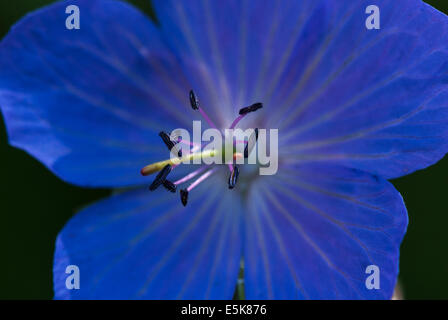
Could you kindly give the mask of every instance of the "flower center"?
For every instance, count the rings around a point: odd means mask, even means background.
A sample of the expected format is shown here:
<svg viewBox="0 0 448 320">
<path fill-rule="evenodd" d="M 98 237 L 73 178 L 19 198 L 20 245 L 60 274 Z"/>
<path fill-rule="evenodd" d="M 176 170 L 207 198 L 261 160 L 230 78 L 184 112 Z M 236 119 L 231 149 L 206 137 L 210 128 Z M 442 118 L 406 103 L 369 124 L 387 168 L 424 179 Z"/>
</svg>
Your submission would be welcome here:
<svg viewBox="0 0 448 320">
<path fill-rule="evenodd" d="M 153 191 L 162 185 L 169 191 L 175 193 L 179 186 L 193 180 L 188 186 L 180 190 L 181 203 L 186 207 L 189 193 L 196 187 L 216 172 L 218 168 L 217 165 L 206 164 L 197 169 L 180 179 L 174 182 L 167 179 L 169 173 L 182 163 L 189 162 L 193 160 L 220 157 L 227 159 L 225 155 L 227 150 L 232 150 L 230 160 L 225 160 L 224 164 L 228 166 L 229 172 L 228 185 L 229 189 L 234 189 L 238 180 L 239 173 L 239 169 L 235 162 L 237 159 L 248 158 L 254 147 L 258 138 L 258 128 L 256 128 L 252 134 L 246 140 L 232 140 L 232 144 L 221 149 L 207 149 L 203 151 L 197 151 L 208 145 L 200 145 L 179 139 L 173 140 L 166 132 L 160 132 L 159 135 L 171 153 L 177 155 L 169 159 L 150 164 L 141 169 L 141 174 L 145 176 L 158 172 L 154 180 L 149 187 L 149 191 Z M 218 129 L 212 120 L 201 107 L 198 98 L 192 89 L 189 94 L 190 102 L 192 109 L 199 112 L 204 120 L 208 123 L 211 128 Z M 262 103 L 255 103 L 250 106 L 240 109 L 239 114 L 231 124 L 229 128 L 233 130 L 246 115 L 262 108 Z M 187 144 L 190 149 L 190 153 L 183 155 L 178 146 Z M 237 152 L 237 145 L 244 144 L 244 153 Z"/>
</svg>

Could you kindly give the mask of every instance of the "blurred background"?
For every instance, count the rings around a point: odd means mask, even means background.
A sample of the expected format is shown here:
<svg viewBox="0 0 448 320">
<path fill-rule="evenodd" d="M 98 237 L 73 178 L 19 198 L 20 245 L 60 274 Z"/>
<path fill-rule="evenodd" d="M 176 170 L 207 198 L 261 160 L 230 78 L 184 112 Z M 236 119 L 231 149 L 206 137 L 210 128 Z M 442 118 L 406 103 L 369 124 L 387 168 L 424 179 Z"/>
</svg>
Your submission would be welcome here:
<svg viewBox="0 0 448 320">
<path fill-rule="evenodd" d="M 64 183 L 51 173 L 39 162 L 24 152 L 8 145 L 3 119 L 0 113 L 0 168 L 1 172 L 0 187 L 0 299 L 49 299 L 53 298 L 52 283 L 52 264 L 54 244 L 57 233 L 78 209 L 95 200 L 107 196 L 110 190 L 92 190 L 80 188 Z M 392 181 L 403 196 L 408 209 L 410 222 L 407 234 L 402 246 L 399 278 L 402 294 L 405 299 L 448 299 L 448 156 L 437 164 L 427 169 L 399 179 Z M 51 0 L 1 0 L 0 5 L 0 39 L 4 36 L 12 25 L 27 13 L 52 2 Z M 155 19 L 149 0 L 128 0 L 151 17 Z M 427 2 L 441 11 L 448 13 L 448 0 L 431 0 Z"/>
</svg>

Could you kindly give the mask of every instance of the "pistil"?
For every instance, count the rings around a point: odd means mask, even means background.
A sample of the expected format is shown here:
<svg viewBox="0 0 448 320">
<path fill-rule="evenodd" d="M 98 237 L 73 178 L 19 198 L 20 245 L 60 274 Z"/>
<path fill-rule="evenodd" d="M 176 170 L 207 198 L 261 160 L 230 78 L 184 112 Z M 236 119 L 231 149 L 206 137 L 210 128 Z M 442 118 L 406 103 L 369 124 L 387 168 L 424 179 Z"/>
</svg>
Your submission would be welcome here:
<svg viewBox="0 0 448 320">
<path fill-rule="evenodd" d="M 198 159 L 211 158 L 218 154 L 216 150 L 210 149 L 212 150 L 206 150 L 202 152 L 198 153 L 192 153 L 182 157 L 172 158 L 154 163 L 148 165 L 141 169 L 141 175 L 146 176 L 156 172 L 160 171 L 167 165 L 178 165 L 184 162 L 189 162 Z"/>
<path fill-rule="evenodd" d="M 216 172 L 219 167 L 214 167 L 210 168 L 210 164 L 205 165 L 194 171 L 182 178 L 174 182 L 167 179 L 168 176 L 173 169 L 182 163 L 188 163 L 195 160 L 211 158 L 215 157 L 225 159 L 225 147 L 221 150 L 209 149 L 204 151 L 200 151 L 204 145 L 178 139 L 173 141 L 168 133 L 162 131 L 159 134 L 165 144 L 170 151 L 178 144 L 187 144 L 190 148 L 190 153 L 183 155 L 181 150 L 178 150 L 177 157 L 173 156 L 169 159 L 150 164 L 141 169 L 141 175 L 146 176 L 158 172 L 149 189 L 153 191 L 162 185 L 169 191 L 175 193 L 178 186 L 198 176 L 200 176 L 186 188 L 180 190 L 181 203 L 186 206 L 188 200 L 189 192 L 195 188 Z M 236 159 L 247 158 L 257 141 L 258 135 L 258 128 L 255 131 L 247 141 L 240 141 L 238 140 L 233 142 L 233 160 L 225 161 L 229 168 L 230 173 L 228 181 L 228 185 L 229 189 L 233 189 L 236 185 L 239 174 L 239 167 L 233 163 Z M 189 96 L 192 109 L 198 111 L 209 125 L 211 127 L 217 129 L 216 125 L 199 105 L 199 101 L 193 90 L 191 90 Z M 258 110 L 263 107 L 262 103 L 255 103 L 253 105 L 240 109 L 239 114 L 229 127 L 233 130 L 238 124 L 247 114 Z M 244 153 L 239 153 L 235 151 L 235 144 L 245 144 Z"/>
</svg>

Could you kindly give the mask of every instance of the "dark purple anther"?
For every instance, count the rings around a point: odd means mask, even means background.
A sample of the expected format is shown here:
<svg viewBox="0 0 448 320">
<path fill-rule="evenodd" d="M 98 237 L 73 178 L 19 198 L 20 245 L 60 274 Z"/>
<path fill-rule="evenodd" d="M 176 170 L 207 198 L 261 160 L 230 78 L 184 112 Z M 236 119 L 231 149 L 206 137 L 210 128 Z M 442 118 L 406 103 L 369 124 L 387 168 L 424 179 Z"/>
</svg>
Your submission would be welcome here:
<svg viewBox="0 0 448 320">
<path fill-rule="evenodd" d="M 160 185 L 164 183 L 168 175 L 171 171 L 172 170 L 172 166 L 169 164 L 168 164 L 158 173 L 155 179 L 149 187 L 149 190 L 152 191 L 156 190 Z"/>
<path fill-rule="evenodd" d="M 161 131 L 159 134 L 159 135 L 170 151 L 172 150 L 172 148 L 178 143 L 173 142 L 170 137 L 166 132 Z M 178 157 L 181 157 L 182 155 L 182 151 L 180 150 L 178 150 Z"/>
<path fill-rule="evenodd" d="M 188 194 L 189 192 L 185 189 L 181 189 L 180 191 L 181 201 L 184 206 L 186 206 L 188 201 Z"/>
<path fill-rule="evenodd" d="M 257 110 L 262 108 L 263 106 L 263 104 L 261 103 L 255 103 L 250 106 L 240 109 L 239 113 L 240 115 L 244 115 L 248 113 L 257 111 Z"/>
<path fill-rule="evenodd" d="M 249 138 L 247 143 L 245 147 L 244 154 L 244 158 L 248 158 L 249 155 L 252 151 L 258 139 L 258 128 L 255 128 L 253 133 L 252 134 Z"/>
<path fill-rule="evenodd" d="M 192 106 L 193 110 L 198 110 L 199 108 L 199 101 L 193 90 L 190 90 L 189 96 L 190 100 L 191 108 Z"/>
<path fill-rule="evenodd" d="M 235 186 L 236 185 L 239 173 L 239 170 L 237 166 L 235 165 L 232 172 L 230 174 L 228 183 L 229 189 L 233 189 Z"/>
<path fill-rule="evenodd" d="M 163 182 L 163 186 L 169 191 L 173 193 L 175 193 L 177 188 L 176 185 L 172 182 L 168 180 L 166 180 Z"/>
</svg>

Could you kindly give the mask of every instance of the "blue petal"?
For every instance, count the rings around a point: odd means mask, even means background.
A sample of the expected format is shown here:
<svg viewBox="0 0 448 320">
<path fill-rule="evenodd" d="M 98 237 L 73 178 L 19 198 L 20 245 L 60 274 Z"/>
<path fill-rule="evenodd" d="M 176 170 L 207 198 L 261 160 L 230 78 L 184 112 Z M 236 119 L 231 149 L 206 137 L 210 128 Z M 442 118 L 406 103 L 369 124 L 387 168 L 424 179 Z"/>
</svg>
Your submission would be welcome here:
<svg viewBox="0 0 448 320">
<path fill-rule="evenodd" d="M 297 161 L 325 161 L 359 169 L 389 178 L 398 177 L 429 166 L 444 156 L 448 150 L 448 93 L 446 86 L 448 79 L 448 54 L 447 50 L 448 20 L 446 16 L 419 0 L 379 0 L 374 3 L 380 8 L 381 30 L 369 30 L 364 26 L 368 16 L 365 12 L 371 1 L 310 1 L 210 1 L 202 0 L 183 2 L 172 0 L 156 0 L 155 5 L 165 35 L 169 37 L 170 45 L 184 55 L 199 59 L 218 74 L 214 86 L 224 92 L 229 88 L 232 113 L 242 105 L 259 100 L 265 104 L 265 112 L 270 112 L 267 127 L 279 129 L 283 156 Z"/>
<path fill-rule="evenodd" d="M 246 298 L 253 299 L 391 299 L 398 272 L 399 248 L 407 226 L 407 213 L 401 196 L 389 182 L 375 176 L 353 169 L 348 169 L 336 166 L 302 165 L 301 166 L 281 169 L 276 176 L 259 179 L 250 194 L 253 200 L 249 204 L 246 221 L 245 264 L 245 280 Z M 365 269 L 370 265 L 377 265 L 380 271 L 380 289 L 367 289 L 365 284 L 368 276 Z"/>
<path fill-rule="evenodd" d="M 225 192 L 221 177 L 211 177 L 209 181 L 191 191 L 187 208 L 182 207 L 179 198 L 163 190 L 158 190 L 152 194 L 145 190 L 136 190 L 117 195 L 84 209 L 69 222 L 58 236 L 54 261 L 54 287 L 55 299 L 231 299 L 234 292 L 240 266 L 241 252 L 241 220 L 240 199 L 232 192 Z M 80 290 L 67 290 L 65 283 L 68 276 L 65 272 L 68 265 L 77 265 L 80 270 Z M 210 189 L 208 183 L 218 183 L 217 187 Z"/>
<path fill-rule="evenodd" d="M 196 0 L 188 1 L 166 0 L 152 0 L 164 35 L 172 48 L 181 55 L 184 61 L 194 60 L 203 62 L 205 70 L 215 76 L 209 78 L 208 88 L 213 91 L 217 99 L 210 102 L 210 107 L 218 106 L 217 111 L 229 124 L 240 108 L 260 100 L 275 109 L 276 104 L 269 105 L 267 97 L 266 84 L 278 80 L 278 72 L 291 57 L 292 50 L 302 29 L 301 24 L 310 19 L 309 15 L 317 1 L 254 1 L 238 0 L 216 1 Z"/>
<path fill-rule="evenodd" d="M 191 86 L 180 69 L 177 59 L 164 45 L 157 30 L 148 18 L 131 6 L 119 1 L 86 0 L 60 2 L 28 15 L 16 25 L 0 44 L 0 105 L 6 121 L 10 143 L 27 151 L 41 161 L 64 180 L 86 186 L 118 186 L 139 184 L 144 181 L 138 171 L 149 162 L 169 156 L 168 151 L 158 136 L 160 130 L 170 131 L 179 127 L 190 128 L 193 113 L 188 101 L 188 92 Z M 75 5 L 79 6 L 81 28 L 77 30 L 66 30 L 66 5 Z"/>
<path fill-rule="evenodd" d="M 378 1 L 381 12 L 381 30 L 372 31 L 362 27 L 364 17 L 359 14 L 362 7 L 354 7 L 355 13 L 343 19 L 344 9 L 340 15 L 340 24 L 333 24 L 328 41 L 320 44 L 320 51 L 303 75 L 294 78 L 304 89 L 297 97 L 295 106 L 289 107 L 288 118 L 282 124 L 287 132 L 282 143 L 289 146 L 287 156 L 299 161 L 329 161 L 345 166 L 354 167 L 389 178 L 395 178 L 429 166 L 444 156 L 448 150 L 448 92 L 446 85 L 448 81 L 448 56 L 446 38 L 448 34 L 448 18 L 420 1 Z M 307 79 L 306 83 L 302 81 L 303 77 Z"/>
</svg>

